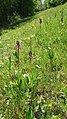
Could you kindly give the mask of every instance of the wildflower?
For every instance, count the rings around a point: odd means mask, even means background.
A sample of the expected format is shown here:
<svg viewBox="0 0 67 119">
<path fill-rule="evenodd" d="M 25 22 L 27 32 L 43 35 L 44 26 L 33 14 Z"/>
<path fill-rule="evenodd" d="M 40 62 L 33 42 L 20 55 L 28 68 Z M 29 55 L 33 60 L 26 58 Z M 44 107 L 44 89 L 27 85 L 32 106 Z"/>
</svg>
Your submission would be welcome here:
<svg viewBox="0 0 67 119">
<path fill-rule="evenodd" d="M 62 8 L 61 15 L 61 21 L 63 24 L 63 15 L 64 13 Z"/>
<path fill-rule="evenodd" d="M 16 41 L 16 45 L 15 49 L 18 51 L 20 49 L 20 45 L 19 41 Z"/>
<path fill-rule="evenodd" d="M 20 45 L 19 41 L 16 41 L 15 51 L 16 63 L 17 65 L 18 63 L 18 69 L 19 67 L 19 53 Z"/>
<path fill-rule="evenodd" d="M 24 78 L 29 76 L 29 74 L 24 74 L 22 75 Z"/>
<path fill-rule="evenodd" d="M 48 106 L 48 107 L 52 107 L 52 103 L 51 102 Z"/>
<path fill-rule="evenodd" d="M 18 70 L 15 70 L 15 76 L 18 74 Z"/>
<path fill-rule="evenodd" d="M 20 45 L 19 41 L 16 41 L 15 51 L 16 49 L 15 54 L 16 58 L 19 58 L 19 53 Z"/>
<path fill-rule="evenodd" d="M 40 17 L 39 21 L 40 19 L 40 24 L 42 24 L 42 19 Z"/>
<path fill-rule="evenodd" d="M 31 60 L 32 56 L 32 51 L 30 51 L 29 53 L 29 57 Z"/>
</svg>

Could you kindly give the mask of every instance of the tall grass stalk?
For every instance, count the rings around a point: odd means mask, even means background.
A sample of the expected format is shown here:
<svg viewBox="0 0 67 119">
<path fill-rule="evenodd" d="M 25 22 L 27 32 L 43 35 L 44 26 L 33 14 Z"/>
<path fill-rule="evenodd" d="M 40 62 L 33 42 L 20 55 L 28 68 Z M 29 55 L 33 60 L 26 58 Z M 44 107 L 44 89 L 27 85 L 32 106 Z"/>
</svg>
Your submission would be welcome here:
<svg viewBox="0 0 67 119">
<path fill-rule="evenodd" d="M 9 57 L 9 76 L 11 76 L 11 54 Z"/>
<path fill-rule="evenodd" d="M 54 53 L 53 49 L 49 48 L 48 51 L 48 53 L 50 61 L 51 71 L 53 70 L 53 63 Z"/>
</svg>

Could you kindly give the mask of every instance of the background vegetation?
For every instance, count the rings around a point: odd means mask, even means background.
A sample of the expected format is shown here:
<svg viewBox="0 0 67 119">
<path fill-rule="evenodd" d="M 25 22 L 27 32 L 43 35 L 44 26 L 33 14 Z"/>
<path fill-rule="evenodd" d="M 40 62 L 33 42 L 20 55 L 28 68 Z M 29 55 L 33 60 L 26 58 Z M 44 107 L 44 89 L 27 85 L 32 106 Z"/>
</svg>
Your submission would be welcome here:
<svg viewBox="0 0 67 119">
<path fill-rule="evenodd" d="M 66 4 L 40 12 L 40 13 L 34 16 L 29 20 L 23 22 L 10 25 L 1 29 L 0 38 L 0 118 L 3 119 L 67 119 L 67 2 Z M 5 5 L 5 0 L 4 3 Z"/>
<path fill-rule="evenodd" d="M 18 17 L 22 17 L 22 18 L 30 16 L 34 14 L 34 13 L 43 9 L 48 9 L 46 8 L 54 7 L 60 4 L 62 4 L 66 2 L 66 0 L 45 0 L 43 4 L 42 5 L 42 1 L 40 0 L 0 0 L 0 25 L 2 25 L 6 23 L 6 22 L 10 23 L 11 22 L 15 22 Z"/>
<path fill-rule="evenodd" d="M 52 7 L 56 7 L 58 5 L 63 4 L 67 1 L 65 0 L 46 0 L 44 1 L 45 9 Z"/>
</svg>

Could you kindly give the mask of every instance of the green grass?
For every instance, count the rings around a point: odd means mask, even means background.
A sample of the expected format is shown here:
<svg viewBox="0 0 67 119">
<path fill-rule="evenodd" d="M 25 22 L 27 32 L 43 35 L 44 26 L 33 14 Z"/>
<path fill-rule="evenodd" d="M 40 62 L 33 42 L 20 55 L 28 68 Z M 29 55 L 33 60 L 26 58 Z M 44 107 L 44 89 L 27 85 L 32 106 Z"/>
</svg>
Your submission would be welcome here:
<svg viewBox="0 0 67 119">
<path fill-rule="evenodd" d="M 17 24 L 7 27 L 3 28 L 0 35 L 0 114 L 6 119 L 62 119 L 67 118 L 67 66 L 67 2 L 66 4 L 53 8 L 47 10 L 39 13 L 29 20 L 28 21 Z M 16 63 L 17 58 L 15 55 L 15 47 L 17 39 L 20 43 L 19 58 L 19 64 Z M 61 12 L 63 8 L 63 23 L 61 20 Z M 39 18 L 43 19 L 42 20 L 41 29 L 40 27 Z M 30 49 L 32 52 L 32 56 L 30 59 L 29 55 Z"/>
</svg>

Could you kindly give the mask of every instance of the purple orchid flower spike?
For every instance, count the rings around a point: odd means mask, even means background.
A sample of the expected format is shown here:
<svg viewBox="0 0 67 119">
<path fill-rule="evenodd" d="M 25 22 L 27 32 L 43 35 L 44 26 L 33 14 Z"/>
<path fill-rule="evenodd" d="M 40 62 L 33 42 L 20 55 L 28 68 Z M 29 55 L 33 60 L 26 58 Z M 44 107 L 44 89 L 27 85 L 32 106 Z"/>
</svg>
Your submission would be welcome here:
<svg viewBox="0 0 67 119">
<path fill-rule="evenodd" d="M 42 19 L 40 17 L 39 21 L 40 19 L 40 24 L 42 24 Z"/>
<path fill-rule="evenodd" d="M 20 45 L 19 41 L 16 41 L 16 45 L 15 49 L 18 51 L 20 49 Z"/>
<path fill-rule="evenodd" d="M 32 51 L 30 51 L 29 53 L 29 57 L 31 60 L 32 56 Z"/>
</svg>

